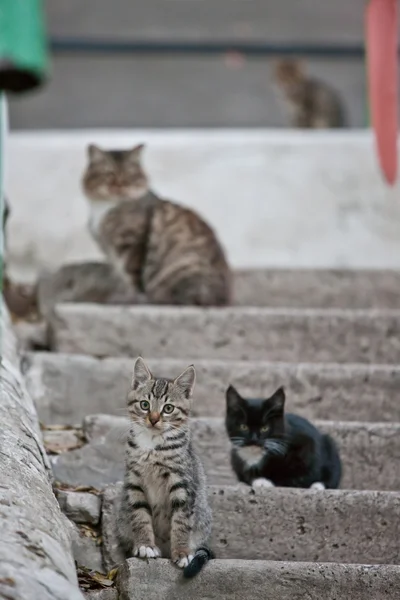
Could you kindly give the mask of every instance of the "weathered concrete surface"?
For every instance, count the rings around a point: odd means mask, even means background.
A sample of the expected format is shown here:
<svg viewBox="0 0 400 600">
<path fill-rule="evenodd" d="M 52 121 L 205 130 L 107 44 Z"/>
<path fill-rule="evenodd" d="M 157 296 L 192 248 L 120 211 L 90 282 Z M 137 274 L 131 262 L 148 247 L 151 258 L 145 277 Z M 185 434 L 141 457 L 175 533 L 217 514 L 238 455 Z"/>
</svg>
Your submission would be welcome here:
<svg viewBox="0 0 400 600">
<path fill-rule="evenodd" d="M 370 564 L 398 564 L 400 560 L 398 545 L 400 530 L 400 495 L 392 492 L 328 491 L 298 490 L 277 488 L 260 490 L 256 493 L 252 490 L 243 486 L 225 487 L 211 486 L 208 492 L 213 512 L 213 529 L 210 543 L 218 558 L 266 560 L 361 563 Z M 117 549 L 115 518 L 121 485 L 108 488 L 105 492 L 103 502 L 103 552 L 106 568 L 120 563 L 121 556 Z"/>
<path fill-rule="evenodd" d="M 253 306 L 305 308 L 333 308 L 354 309 L 385 308 L 400 309 L 400 272 L 391 270 L 358 270 L 290 269 L 249 269 L 235 272 L 234 283 L 234 303 L 245 306 Z"/>
<path fill-rule="evenodd" d="M 58 489 L 55 493 L 61 509 L 65 515 L 75 523 L 86 523 L 92 525 L 96 525 L 100 522 L 101 504 L 101 498 L 97 495 L 85 492 L 77 492 Z"/>
<path fill-rule="evenodd" d="M 400 310 L 316 310 L 274 309 L 243 307 L 216 309 L 207 309 L 145 306 L 140 307 L 64 304 L 56 307 L 50 323 L 54 349 L 60 352 L 89 354 L 100 357 L 111 356 L 145 356 L 194 359 L 206 357 L 212 359 L 267 360 L 293 362 L 325 362 L 400 363 Z"/>
<path fill-rule="evenodd" d="M 373 271 L 306 269 L 250 269 L 234 271 L 233 301 L 234 305 L 286 308 L 380 308 L 400 308 L 400 272 L 391 270 Z M 111 264 L 92 261 L 65 265 L 55 271 L 40 275 L 38 285 L 38 303 L 41 315 L 47 316 L 56 304 L 70 302 L 92 302 L 108 304 L 116 303 L 134 303 L 135 295 L 130 285 L 120 277 Z"/>
<path fill-rule="evenodd" d="M 379 365 L 296 364 L 249 361 L 196 360 L 196 385 L 193 406 L 193 416 L 225 416 L 225 390 L 231 382 L 244 395 L 265 397 L 281 385 L 285 386 L 290 410 L 308 418 L 368 421 L 400 421 L 400 366 Z M 130 358 L 117 358 L 97 359 L 89 356 L 48 353 L 26 354 L 23 366 L 28 389 L 35 402 L 40 419 L 46 423 L 60 423 L 69 424 L 79 422 L 89 413 L 104 413 L 122 415 L 125 407 L 125 400 L 132 374 L 134 360 Z M 174 377 L 187 366 L 187 360 L 152 359 L 147 362 L 156 375 Z"/>
<path fill-rule="evenodd" d="M 18 367 L 19 361 L 15 339 L 4 304 L 0 306 L 1 314 L 1 354 L 0 377 L 1 394 L 0 411 L 0 532 L 0 596 L 17 600 L 78 600 L 83 598 L 77 586 L 77 579 L 72 558 L 70 540 L 57 502 L 51 488 L 50 469 L 42 443 L 38 420 L 33 403 L 27 391 Z"/>
<path fill-rule="evenodd" d="M 117 590 L 113 588 L 114 589 L 105 589 L 86 592 L 84 594 L 85 598 L 89 600 L 119 600 Z"/>
<path fill-rule="evenodd" d="M 71 542 L 73 557 L 77 564 L 99 572 L 104 572 L 104 569 L 101 545 L 97 544 L 97 539 L 88 535 L 85 535 L 85 531 L 79 528 L 79 526 L 65 516 L 65 523 L 68 530 Z"/>
<path fill-rule="evenodd" d="M 38 297 L 38 305 L 40 314 L 46 317 L 57 303 L 66 302 L 95 302 L 108 304 L 124 302 L 133 303 L 135 295 L 133 290 L 121 276 L 108 263 L 96 262 L 87 262 L 65 265 L 55 271 L 42 274 L 39 278 L 37 289 Z"/>
<path fill-rule="evenodd" d="M 365 600 L 370 597 L 376 600 L 396 600 L 400 585 L 400 567 L 391 565 L 381 566 L 285 562 L 228 560 L 212 560 L 201 573 L 189 583 L 184 581 L 180 572 L 166 560 L 144 561 L 137 559 L 129 559 L 121 568 L 117 582 L 119 590 L 119 600 L 139 600 L 144 597 L 148 600 L 205 600 L 243 600 L 247 598 L 254 600 L 337 600 Z"/>
<path fill-rule="evenodd" d="M 344 472 L 341 487 L 345 489 L 373 490 L 378 489 L 400 491 L 400 471 L 398 467 L 400 456 L 400 424 L 372 424 L 352 422 L 315 422 L 322 430 L 331 434 L 338 443 L 343 463 Z M 92 442 L 81 448 L 51 458 L 55 476 L 57 480 L 74 485 L 91 485 L 99 489 L 110 483 L 114 483 L 123 479 L 124 467 L 124 435 L 129 426 L 127 419 L 98 415 L 89 417 L 92 430 Z M 234 484 L 236 480 L 231 468 L 229 457 L 230 446 L 222 419 L 215 418 L 198 418 L 193 421 L 193 435 L 207 474 L 210 484 Z M 107 433 L 107 420 L 110 427 Z M 98 428 L 93 424 L 98 421 Z"/>
</svg>

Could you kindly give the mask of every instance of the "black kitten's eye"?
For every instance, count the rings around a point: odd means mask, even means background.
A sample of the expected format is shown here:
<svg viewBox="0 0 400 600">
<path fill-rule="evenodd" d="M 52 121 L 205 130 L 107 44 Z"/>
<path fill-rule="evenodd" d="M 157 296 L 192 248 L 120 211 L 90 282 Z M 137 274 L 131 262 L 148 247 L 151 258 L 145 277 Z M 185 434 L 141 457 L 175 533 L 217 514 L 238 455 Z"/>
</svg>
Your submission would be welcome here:
<svg viewBox="0 0 400 600">
<path fill-rule="evenodd" d="M 267 433 L 269 431 L 269 427 L 270 426 L 267 425 L 263 426 L 260 430 L 261 433 Z"/>
<path fill-rule="evenodd" d="M 247 432 L 249 428 L 248 427 L 247 425 L 242 423 L 240 426 L 240 430 L 244 432 Z"/>
<path fill-rule="evenodd" d="M 140 408 L 144 411 L 148 411 L 150 407 L 150 403 L 147 401 L 141 401 L 140 404 Z"/>
<path fill-rule="evenodd" d="M 163 408 L 163 412 L 166 414 L 171 414 L 174 410 L 174 406 L 171 404 L 165 404 Z"/>
</svg>

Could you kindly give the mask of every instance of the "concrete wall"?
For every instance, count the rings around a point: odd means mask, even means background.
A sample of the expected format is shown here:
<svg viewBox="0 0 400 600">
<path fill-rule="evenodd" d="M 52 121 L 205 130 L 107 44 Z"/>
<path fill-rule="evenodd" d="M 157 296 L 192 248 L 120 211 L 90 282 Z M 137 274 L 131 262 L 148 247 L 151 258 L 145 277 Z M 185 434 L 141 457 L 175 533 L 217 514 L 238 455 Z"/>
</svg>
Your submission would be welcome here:
<svg viewBox="0 0 400 600">
<path fill-rule="evenodd" d="M 106 147 L 125 147 L 143 141 L 148 144 L 144 159 L 155 190 L 164 196 L 194 207 L 214 226 L 227 250 L 231 263 L 236 267 L 265 266 L 296 267 L 345 267 L 400 268 L 400 203 L 398 187 L 390 189 L 385 186 L 378 171 L 370 132 L 279 132 L 272 130 L 192 130 L 169 132 L 153 130 L 96 131 L 13 133 L 9 140 L 7 191 L 12 209 L 8 238 L 11 271 L 18 276 L 31 276 L 38 269 L 76 260 L 101 257 L 86 230 L 87 206 L 80 190 L 80 178 L 85 162 L 85 147 L 88 142 L 96 142 Z"/>
<path fill-rule="evenodd" d="M 95 127 L 236 127 L 287 127 L 288 121 L 276 99 L 271 83 L 270 56 L 235 56 L 231 54 L 187 54 L 174 55 L 163 52 L 152 54 L 113 54 L 106 51 L 96 55 L 85 53 L 56 53 L 52 58 L 51 76 L 47 85 L 35 93 L 11 99 L 11 122 L 14 128 L 23 129 Z M 49 34 L 54 37 L 151 43 L 224 43 L 231 47 L 238 43 L 257 44 L 301 44 L 362 45 L 364 0 L 339 0 L 329 3 L 312 0 L 190 0 L 148 0 L 140 2 L 129 0 L 45 0 Z M 308 56 L 304 58 L 311 75 L 323 79 L 338 90 L 346 103 L 350 127 L 364 127 L 367 121 L 364 58 Z"/>
</svg>

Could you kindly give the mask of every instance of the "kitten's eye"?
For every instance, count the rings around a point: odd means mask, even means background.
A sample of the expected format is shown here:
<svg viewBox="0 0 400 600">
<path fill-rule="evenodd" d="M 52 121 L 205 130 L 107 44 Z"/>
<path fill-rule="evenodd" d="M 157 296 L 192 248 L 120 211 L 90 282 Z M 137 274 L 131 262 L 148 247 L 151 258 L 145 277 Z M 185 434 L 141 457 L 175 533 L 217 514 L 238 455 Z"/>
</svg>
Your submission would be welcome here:
<svg viewBox="0 0 400 600">
<path fill-rule="evenodd" d="M 166 414 L 171 414 L 174 410 L 174 406 L 171 404 L 165 404 L 163 408 L 163 412 Z"/>
<path fill-rule="evenodd" d="M 248 427 L 246 424 L 241 424 L 240 426 L 240 430 L 244 432 L 248 431 L 249 428 Z"/>
<path fill-rule="evenodd" d="M 140 404 L 140 408 L 144 411 L 148 411 L 150 407 L 150 403 L 147 401 L 141 401 Z"/>
<path fill-rule="evenodd" d="M 264 433 L 268 432 L 269 428 L 269 427 L 270 426 L 267 425 L 263 426 L 260 430 L 260 432 Z"/>
</svg>

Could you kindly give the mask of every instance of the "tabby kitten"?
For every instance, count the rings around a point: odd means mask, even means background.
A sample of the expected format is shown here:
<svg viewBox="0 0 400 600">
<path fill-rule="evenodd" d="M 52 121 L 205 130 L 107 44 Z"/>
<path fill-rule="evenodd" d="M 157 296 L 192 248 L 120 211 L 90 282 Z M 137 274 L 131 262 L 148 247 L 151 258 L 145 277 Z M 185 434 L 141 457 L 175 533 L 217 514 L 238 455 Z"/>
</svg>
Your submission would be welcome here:
<svg viewBox="0 0 400 600">
<path fill-rule="evenodd" d="M 90 144 L 88 150 L 89 162 L 83 178 L 83 189 L 89 201 L 91 213 L 89 227 L 92 234 L 111 263 L 147 302 L 157 304 L 215 306 L 229 304 L 231 296 L 231 274 L 223 250 L 211 228 L 193 211 L 158 197 L 150 189 L 148 179 L 141 165 L 142 144 L 130 150 L 104 150 Z"/>
<path fill-rule="evenodd" d="M 226 427 L 232 445 L 231 462 L 233 469 L 239 480 L 254 487 L 271 487 L 275 486 L 322 489 L 329 488 L 338 488 L 341 477 L 341 462 L 335 443 L 328 435 L 320 433 L 308 420 L 293 414 L 285 414 L 285 392 L 281 386 L 269 399 L 244 399 L 233 386 L 229 386 L 226 395 L 227 404 Z"/>
<path fill-rule="evenodd" d="M 286 59 L 277 61 L 274 67 L 274 78 L 276 86 L 288 107 L 292 127 L 318 129 L 325 128 L 341 128 L 346 126 L 345 109 L 340 95 L 323 81 L 308 77 L 299 61 Z"/>
<path fill-rule="evenodd" d="M 211 513 L 208 503 L 205 476 L 202 465 L 192 446 L 190 424 L 191 397 L 195 381 L 195 369 L 191 365 L 174 381 L 153 377 L 140 356 L 135 363 L 131 390 L 128 396 L 128 406 L 131 423 L 127 441 L 126 470 L 118 520 L 118 533 L 121 545 L 127 554 L 144 558 L 170 557 L 177 566 L 184 569 L 184 577 L 189 578 L 195 576 L 212 556 L 207 544 L 211 529 Z"/>
</svg>

